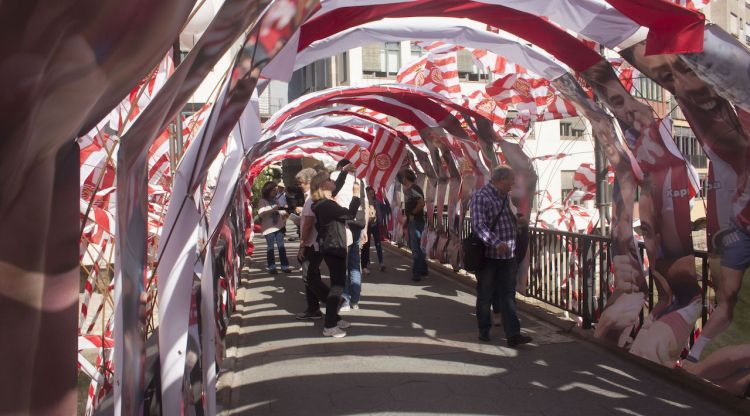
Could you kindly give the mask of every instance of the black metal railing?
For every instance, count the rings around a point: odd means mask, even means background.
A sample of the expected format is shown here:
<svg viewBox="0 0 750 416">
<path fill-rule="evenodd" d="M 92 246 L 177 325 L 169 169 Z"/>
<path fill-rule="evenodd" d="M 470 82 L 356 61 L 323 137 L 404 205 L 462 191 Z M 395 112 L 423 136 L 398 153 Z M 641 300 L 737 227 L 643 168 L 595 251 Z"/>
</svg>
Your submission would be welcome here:
<svg viewBox="0 0 750 416">
<path fill-rule="evenodd" d="M 535 299 L 580 317 L 584 328 L 590 328 L 596 323 L 614 289 L 614 276 L 612 262 L 611 240 L 606 237 L 530 227 L 529 246 L 528 250 L 529 262 L 527 296 Z M 695 250 L 696 271 L 701 287 L 702 313 L 695 329 L 702 328 L 717 301 L 712 286 L 707 251 Z M 658 295 L 653 276 L 650 270 L 647 277 L 648 290 L 646 304 L 640 316 L 641 322 L 658 301 Z M 461 218 L 455 217 L 450 225 L 448 215 L 444 212 L 440 221 L 436 209 L 429 220 L 434 228 L 441 224 L 446 229 L 457 229 Z M 460 235 L 462 239 L 471 234 L 471 222 L 468 216 L 460 224 Z M 645 258 L 645 245 L 639 244 L 640 258 Z"/>
<path fill-rule="evenodd" d="M 596 323 L 614 289 L 614 276 L 612 262 L 611 240 L 605 237 L 551 230 L 532 227 L 530 230 L 528 284 L 526 295 L 581 317 L 584 328 L 589 328 Z M 696 271 L 701 287 L 702 313 L 695 330 L 703 327 L 716 301 L 715 294 L 711 287 L 711 277 L 708 265 L 708 252 L 695 250 L 694 254 Z M 651 311 L 658 300 L 658 295 L 650 268 L 647 277 L 648 290 L 646 304 L 640 315 L 640 322 Z M 641 258 L 644 258 L 645 247 L 641 244 L 639 248 Z"/>
</svg>

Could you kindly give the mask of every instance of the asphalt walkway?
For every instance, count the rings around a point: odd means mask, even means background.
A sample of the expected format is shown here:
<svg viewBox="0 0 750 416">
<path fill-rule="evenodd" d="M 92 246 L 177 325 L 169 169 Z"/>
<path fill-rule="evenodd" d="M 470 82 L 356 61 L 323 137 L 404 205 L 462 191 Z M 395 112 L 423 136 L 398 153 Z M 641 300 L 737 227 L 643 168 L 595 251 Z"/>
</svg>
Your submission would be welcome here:
<svg viewBox="0 0 750 416">
<path fill-rule="evenodd" d="M 293 317 L 305 308 L 304 287 L 300 272 L 272 275 L 265 273 L 265 245 L 257 240 L 250 267 L 245 269 L 236 311 L 228 334 L 228 359 L 223 363 L 219 383 L 219 405 L 224 415 L 479 414 L 504 415 L 725 415 L 734 414 L 705 400 L 643 368 L 597 346 L 562 333 L 557 328 L 521 313 L 523 332 L 535 338 L 533 343 L 514 349 L 507 348 L 500 327 L 493 327 L 491 343 L 479 343 L 477 336 L 473 289 L 447 276 L 435 273 L 418 284 L 410 281 L 409 259 L 386 249 L 387 272 L 374 271 L 363 277 L 361 309 L 341 314 L 353 324 L 344 339 L 322 337 L 322 321 L 302 322 Z M 290 261 L 296 266 L 296 242 L 287 244 Z"/>
</svg>

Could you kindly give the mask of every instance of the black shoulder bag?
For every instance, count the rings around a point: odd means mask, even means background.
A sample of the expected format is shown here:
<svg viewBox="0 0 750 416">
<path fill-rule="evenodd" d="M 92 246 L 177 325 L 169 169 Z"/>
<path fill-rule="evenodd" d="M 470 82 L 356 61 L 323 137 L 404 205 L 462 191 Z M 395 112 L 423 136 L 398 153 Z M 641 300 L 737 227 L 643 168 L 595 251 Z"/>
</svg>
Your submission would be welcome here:
<svg viewBox="0 0 750 416">
<path fill-rule="evenodd" d="M 324 227 L 319 227 L 318 232 L 318 241 L 321 254 L 342 258 L 347 258 L 347 250 L 345 224 L 339 221 L 333 220 Z M 322 200 L 315 203 L 313 207 L 314 212 L 319 207 L 319 204 Z"/>
<path fill-rule="evenodd" d="M 483 267 L 486 259 L 485 255 L 486 245 L 482 239 L 472 230 L 472 233 L 462 241 L 463 251 L 463 257 L 464 269 L 470 272 L 475 273 Z M 490 227 L 490 231 L 494 229 L 500 217 L 503 213 L 507 204 L 507 202 L 501 206 L 501 209 L 497 216 L 493 221 Z"/>
</svg>

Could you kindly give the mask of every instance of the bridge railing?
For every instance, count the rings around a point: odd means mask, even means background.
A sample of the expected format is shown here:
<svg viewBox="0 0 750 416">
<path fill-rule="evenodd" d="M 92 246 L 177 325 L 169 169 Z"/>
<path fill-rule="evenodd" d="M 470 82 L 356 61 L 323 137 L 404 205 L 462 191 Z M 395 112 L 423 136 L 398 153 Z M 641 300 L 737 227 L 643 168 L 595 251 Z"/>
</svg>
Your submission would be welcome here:
<svg viewBox="0 0 750 416">
<path fill-rule="evenodd" d="M 591 328 L 598 320 L 614 290 L 614 275 L 611 240 L 607 237 L 530 227 L 529 247 L 527 252 L 529 257 L 527 296 L 535 299 L 580 317 L 584 328 Z M 715 293 L 712 288 L 707 251 L 694 250 L 696 275 L 702 290 L 702 311 L 701 318 L 696 324 L 695 330 L 702 328 L 716 303 Z M 645 306 L 640 316 L 641 324 L 646 315 L 651 311 L 658 300 L 658 295 L 651 269 L 644 266 L 647 271 L 648 292 Z M 431 225 L 436 227 L 440 224 L 445 228 L 453 228 L 459 223 L 449 224 L 448 215 L 444 213 L 441 220 L 435 211 Z M 460 235 L 463 239 L 471 233 L 471 220 L 462 221 Z M 641 243 L 639 247 L 640 259 L 646 259 L 645 246 Z"/>
<path fill-rule="evenodd" d="M 612 244 L 610 239 L 605 237 L 531 227 L 528 252 L 529 262 L 527 296 L 531 297 L 581 317 L 584 328 L 589 328 L 596 323 L 614 290 L 614 270 L 612 264 Z M 695 329 L 701 328 L 708 318 L 709 313 L 715 305 L 715 295 L 712 289 L 707 252 L 695 250 L 696 274 L 702 290 L 702 315 Z M 658 295 L 652 271 L 648 267 L 647 276 L 648 290 L 646 303 L 640 317 L 642 324 L 644 316 L 650 312 L 658 300 Z M 645 247 L 640 243 L 639 248 L 641 259 L 645 258 Z"/>
</svg>

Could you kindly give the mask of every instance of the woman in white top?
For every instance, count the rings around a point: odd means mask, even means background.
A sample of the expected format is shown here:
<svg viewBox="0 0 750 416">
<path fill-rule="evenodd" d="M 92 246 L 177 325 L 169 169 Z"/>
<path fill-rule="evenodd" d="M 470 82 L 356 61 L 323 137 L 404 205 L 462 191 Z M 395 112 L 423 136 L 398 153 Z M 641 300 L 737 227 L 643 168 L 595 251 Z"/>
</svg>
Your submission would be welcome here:
<svg viewBox="0 0 750 416">
<path fill-rule="evenodd" d="M 277 186 L 273 181 L 269 181 L 263 187 L 261 193 L 261 198 L 258 209 L 258 214 L 261 220 L 261 228 L 267 244 L 267 262 L 268 272 L 272 274 L 277 274 L 275 262 L 274 249 L 274 243 L 278 248 L 282 272 L 291 273 L 284 244 L 284 235 L 282 231 L 288 217 L 288 213 L 281 208 L 276 201 L 277 190 Z"/>
</svg>

